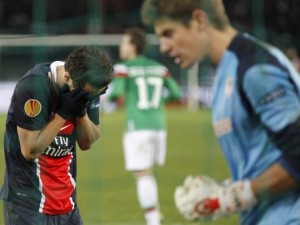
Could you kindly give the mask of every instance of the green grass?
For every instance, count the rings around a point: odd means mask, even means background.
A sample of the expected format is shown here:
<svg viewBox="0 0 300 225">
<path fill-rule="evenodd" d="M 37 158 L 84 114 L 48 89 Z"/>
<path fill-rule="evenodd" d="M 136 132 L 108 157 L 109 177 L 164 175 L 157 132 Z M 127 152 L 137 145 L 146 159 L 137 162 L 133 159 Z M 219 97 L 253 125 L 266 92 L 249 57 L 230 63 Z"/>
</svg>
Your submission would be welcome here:
<svg viewBox="0 0 300 225">
<path fill-rule="evenodd" d="M 126 224 L 131 225 L 144 224 L 143 213 L 139 207 L 136 195 L 135 182 L 131 174 L 125 171 L 124 166 L 122 143 L 122 138 L 124 114 L 122 110 L 109 114 L 103 115 L 101 118 L 102 123 L 101 127 L 102 131 L 101 138 L 96 142 L 91 150 L 84 152 L 78 151 L 78 165 L 77 188 L 79 206 L 85 225 L 117 225 Z M 206 174 L 220 180 L 227 178 L 229 174 L 226 163 L 215 139 L 212 129 L 209 110 L 200 110 L 196 112 L 190 112 L 181 108 L 172 108 L 167 111 L 168 121 L 168 145 L 167 160 L 164 167 L 157 167 L 153 170 L 158 180 L 159 188 L 159 195 L 161 208 L 165 218 L 163 225 L 208 224 L 213 225 L 238 224 L 238 217 L 234 216 L 219 220 L 210 223 L 190 222 L 186 221 L 177 211 L 174 205 L 173 196 L 174 190 L 177 185 L 181 184 L 186 175 L 191 174 Z M 3 137 L 5 122 L 5 114 L 0 117 L 0 136 Z M 4 160 L 2 152 L 0 158 L 0 180 L 3 180 Z M 0 225 L 3 223 L 2 214 L 2 202 L 0 205 Z M 0 148 L 3 152 L 3 143 Z"/>
</svg>

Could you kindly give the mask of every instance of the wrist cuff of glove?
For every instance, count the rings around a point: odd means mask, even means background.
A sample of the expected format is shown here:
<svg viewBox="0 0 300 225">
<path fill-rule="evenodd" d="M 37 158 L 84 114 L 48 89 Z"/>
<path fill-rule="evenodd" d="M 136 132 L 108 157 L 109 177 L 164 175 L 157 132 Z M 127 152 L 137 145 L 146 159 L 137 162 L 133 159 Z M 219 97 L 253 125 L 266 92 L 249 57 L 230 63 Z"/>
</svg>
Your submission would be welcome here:
<svg viewBox="0 0 300 225">
<path fill-rule="evenodd" d="M 234 182 L 226 187 L 222 188 L 219 193 L 220 205 L 221 211 L 226 214 L 230 213 L 239 212 L 249 208 L 256 204 L 257 200 L 254 193 L 252 189 L 250 180 L 241 180 L 243 181 L 238 181 Z"/>
</svg>

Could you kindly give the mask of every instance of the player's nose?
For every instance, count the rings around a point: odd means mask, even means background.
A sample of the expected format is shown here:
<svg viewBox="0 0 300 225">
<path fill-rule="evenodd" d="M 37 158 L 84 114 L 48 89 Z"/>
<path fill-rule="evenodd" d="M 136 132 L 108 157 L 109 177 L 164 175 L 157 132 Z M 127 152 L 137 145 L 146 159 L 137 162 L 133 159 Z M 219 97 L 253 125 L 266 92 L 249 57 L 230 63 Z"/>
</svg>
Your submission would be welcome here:
<svg viewBox="0 0 300 225">
<path fill-rule="evenodd" d="M 164 38 L 160 38 L 160 52 L 165 53 L 169 53 L 171 48 L 171 46 L 169 42 L 169 41 Z"/>
</svg>

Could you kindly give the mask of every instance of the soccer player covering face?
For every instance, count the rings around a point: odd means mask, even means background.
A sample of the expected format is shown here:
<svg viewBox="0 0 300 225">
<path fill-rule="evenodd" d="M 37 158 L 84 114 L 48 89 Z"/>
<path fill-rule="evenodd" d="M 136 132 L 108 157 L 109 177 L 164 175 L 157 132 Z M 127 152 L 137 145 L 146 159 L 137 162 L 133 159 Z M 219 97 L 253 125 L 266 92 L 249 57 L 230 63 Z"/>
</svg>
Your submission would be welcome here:
<svg viewBox="0 0 300 225">
<path fill-rule="evenodd" d="M 300 224 L 300 191 L 299 187 L 300 171 L 300 97 L 300 77 L 283 53 L 276 48 L 267 44 L 248 34 L 240 32 L 230 25 L 223 4 L 221 0 L 145 0 L 142 9 L 142 15 L 145 22 L 153 25 L 156 33 L 160 40 L 160 50 L 170 55 L 179 66 L 187 68 L 207 57 L 216 67 L 216 79 L 214 85 L 214 91 L 212 111 L 212 118 L 216 136 L 225 155 L 231 170 L 231 182 L 220 184 L 213 179 L 203 175 L 187 177 L 182 185 L 177 188 L 174 196 L 176 205 L 180 213 L 186 218 L 191 220 L 200 219 L 204 220 L 213 219 L 241 211 L 241 225 L 264 225 L 268 224 L 277 225 Z"/>
<path fill-rule="evenodd" d="M 107 56 L 95 46 L 77 48 L 70 54 L 65 62 L 59 61 L 39 64 L 30 70 L 17 82 L 7 116 L 5 137 L 4 142 L 6 169 L 4 184 L 1 191 L 1 197 L 4 201 L 4 224 L 31 225 L 79 225 L 83 224 L 76 201 L 76 142 L 82 150 L 88 150 L 100 136 L 99 119 L 99 97 L 106 89 L 112 78 L 112 66 Z"/>
<path fill-rule="evenodd" d="M 136 178 L 137 194 L 140 206 L 145 212 L 145 218 L 148 225 L 160 225 L 160 219 L 157 182 L 152 172 L 152 167 L 156 164 L 160 166 L 164 164 L 166 155 L 166 122 L 164 105 L 167 101 L 171 101 L 180 98 L 180 90 L 175 81 L 171 76 L 166 67 L 155 61 L 146 57 L 143 53 L 146 43 L 146 37 L 144 32 L 138 28 L 130 28 L 125 31 L 119 48 L 122 61 L 114 65 L 114 77 L 112 85 L 113 89 L 107 99 L 115 100 L 123 95 L 126 113 L 125 130 L 123 141 L 126 169 L 133 172 Z M 169 93 L 166 97 L 164 94 L 164 88 Z"/>
</svg>

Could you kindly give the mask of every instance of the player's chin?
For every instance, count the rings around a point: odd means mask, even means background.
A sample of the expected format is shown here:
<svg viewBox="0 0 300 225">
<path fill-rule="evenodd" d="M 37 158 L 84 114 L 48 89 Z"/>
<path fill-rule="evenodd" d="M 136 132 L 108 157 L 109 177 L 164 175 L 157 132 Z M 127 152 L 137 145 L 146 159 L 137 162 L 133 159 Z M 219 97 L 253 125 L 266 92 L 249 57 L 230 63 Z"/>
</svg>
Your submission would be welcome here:
<svg viewBox="0 0 300 225">
<path fill-rule="evenodd" d="M 193 67 L 193 65 L 194 65 L 198 62 L 188 61 L 183 61 L 180 63 L 180 67 L 183 69 L 191 69 L 189 68 Z"/>
</svg>

